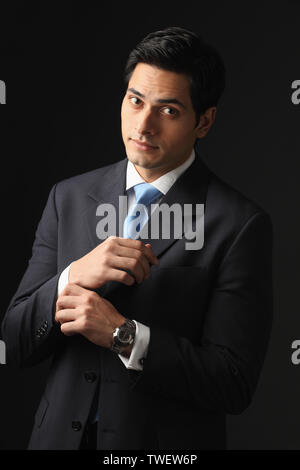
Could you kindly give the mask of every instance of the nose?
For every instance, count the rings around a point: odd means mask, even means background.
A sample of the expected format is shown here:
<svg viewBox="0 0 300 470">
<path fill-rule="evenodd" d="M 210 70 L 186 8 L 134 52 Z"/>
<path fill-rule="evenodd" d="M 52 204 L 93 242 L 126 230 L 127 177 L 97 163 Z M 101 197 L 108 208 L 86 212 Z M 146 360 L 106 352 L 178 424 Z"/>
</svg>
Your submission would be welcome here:
<svg viewBox="0 0 300 470">
<path fill-rule="evenodd" d="M 157 131 L 157 125 L 153 111 L 150 110 L 152 109 L 143 109 L 138 115 L 136 123 L 135 130 L 141 135 L 154 135 Z"/>
</svg>

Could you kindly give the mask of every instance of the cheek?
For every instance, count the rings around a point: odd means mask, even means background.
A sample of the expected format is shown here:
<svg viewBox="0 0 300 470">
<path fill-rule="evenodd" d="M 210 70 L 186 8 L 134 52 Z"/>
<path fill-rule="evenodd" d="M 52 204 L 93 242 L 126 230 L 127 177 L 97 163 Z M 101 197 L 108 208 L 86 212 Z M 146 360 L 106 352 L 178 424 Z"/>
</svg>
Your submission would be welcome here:
<svg viewBox="0 0 300 470">
<path fill-rule="evenodd" d="M 133 125 L 133 119 L 131 114 L 126 105 L 123 105 L 121 111 L 121 124 L 122 132 L 130 131 Z"/>
<path fill-rule="evenodd" d="M 121 111 L 121 128 L 123 136 L 125 133 L 126 135 L 126 133 L 128 126 L 128 121 L 125 110 L 123 108 Z"/>
<path fill-rule="evenodd" d="M 125 109 L 124 104 L 122 104 L 121 109 L 121 120 L 123 126 L 124 123 L 125 113 Z"/>
<path fill-rule="evenodd" d="M 166 129 L 165 136 L 167 137 L 166 141 L 174 147 L 184 147 L 185 145 L 193 140 L 193 132 L 191 132 L 190 126 L 184 125 L 185 124 L 180 124 L 177 126 L 171 127 L 173 128 Z"/>
</svg>

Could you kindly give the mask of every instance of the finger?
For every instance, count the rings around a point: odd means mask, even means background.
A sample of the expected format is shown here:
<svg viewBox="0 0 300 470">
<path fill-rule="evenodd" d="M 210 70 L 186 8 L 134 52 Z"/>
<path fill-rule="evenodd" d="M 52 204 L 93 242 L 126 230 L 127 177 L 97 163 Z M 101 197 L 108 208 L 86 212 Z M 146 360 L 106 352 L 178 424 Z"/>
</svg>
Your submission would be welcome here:
<svg viewBox="0 0 300 470">
<path fill-rule="evenodd" d="M 75 308 L 82 303 L 82 297 L 77 295 L 78 296 L 72 295 L 63 295 L 61 294 L 58 298 L 56 305 L 58 309 L 59 310 L 60 310 L 68 308 Z"/>
<path fill-rule="evenodd" d="M 55 320 L 60 323 L 70 322 L 76 320 L 78 316 L 76 310 L 77 309 L 61 309 L 63 310 L 58 310 L 55 315 Z"/>
<path fill-rule="evenodd" d="M 117 256 L 112 258 L 111 262 L 111 266 L 113 267 L 131 271 L 137 282 L 140 283 L 143 281 L 144 277 L 144 271 L 141 264 L 138 259 L 134 258 L 120 257 Z"/>
<path fill-rule="evenodd" d="M 153 251 L 151 244 L 145 244 L 143 248 L 143 251 L 144 253 L 147 257 L 151 264 L 157 265 L 158 264 L 158 260 L 156 256 Z"/>
<path fill-rule="evenodd" d="M 62 292 L 61 295 L 67 296 L 72 295 L 77 296 L 91 291 L 88 289 L 86 289 L 76 284 L 72 283 L 68 283 Z"/>
<path fill-rule="evenodd" d="M 129 238 L 125 238 L 119 237 L 118 240 L 118 245 L 139 250 L 142 250 L 144 245 L 144 244 L 141 240 L 137 240 Z"/>
<path fill-rule="evenodd" d="M 134 285 L 135 281 L 134 277 L 130 275 L 131 274 L 125 271 L 126 270 L 118 269 L 110 269 L 108 275 L 108 276 L 110 280 L 120 282 L 128 286 Z"/>
<path fill-rule="evenodd" d="M 122 246 L 123 246 L 136 249 L 142 251 L 146 256 L 151 264 L 155 264 L 156 265 L 158 264 L 158 260 L 154 253 L 152 249 L 151 244 L 146 244 L 146 245 L 140 240 L 135 240 L 131 239 L 123 238 L 120 237 L 118 240 L 118 244 Z"/>
<path fill-rule="evenodd" d="M 80 328 L 77 321 L 72 321 L 68 322 L 62 323 L 60 328 L 62 333 L 67 336 L 72 336 L 72 335 L 80 333 Z"/>
<path fill-rule="evenodd" d="M 143 278 L 148 278 L 150 274 L 150 267 L 149 262 L 145 255 L 139 250 L 138 250 L 131 248 L 126 248 L 120 245 L 116 251 L 116 255 L 120 257 L 132 258 L 138 260 L 140 263 L 142 267 L 144 273 Z M 117 262 L 121 261 L 116 258 L 113 262 L 119 263 Z M 116 267 L 125 267 L 123 266 L 113 266 Z"/>
</svg>

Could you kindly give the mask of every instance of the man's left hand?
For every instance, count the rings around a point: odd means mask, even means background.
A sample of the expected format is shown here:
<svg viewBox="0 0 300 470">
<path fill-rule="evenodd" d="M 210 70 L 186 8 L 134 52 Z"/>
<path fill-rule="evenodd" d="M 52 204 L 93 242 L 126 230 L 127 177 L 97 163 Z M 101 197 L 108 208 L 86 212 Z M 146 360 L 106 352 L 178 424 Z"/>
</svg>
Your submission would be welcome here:
<svg viewBox="0 0 300 470">
<path fill-rule="evenodd" d="M 115 328 L 120 326 L 125 322 L 126 318 L 119 313 L 109 301 L 101 297 L 95 292 L 74 284 L 69 283 L 65 288 L 57 299 L 56 306 L 55 320 L 61 324 L 61 332 L 67 336 L 69 336 L 80 333 L 93 343 L 106 348 L 111 348 L 112 344 L 113 332 Z"/>
</svg>

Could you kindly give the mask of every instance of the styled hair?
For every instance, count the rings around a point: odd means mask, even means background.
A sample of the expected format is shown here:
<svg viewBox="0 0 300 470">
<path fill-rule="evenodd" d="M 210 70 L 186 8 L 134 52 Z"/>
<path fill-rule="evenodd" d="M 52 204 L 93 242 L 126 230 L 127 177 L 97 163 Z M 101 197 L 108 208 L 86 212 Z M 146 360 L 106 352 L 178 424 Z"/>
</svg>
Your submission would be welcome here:
<svg viewBox="0 0 300 470">
<path fill-rule="evenodd" d="M 209 107 L 216 106 L 225 88 L 225 67 L 222 59 L 218 52 L 211 46 L 205 42 L 201 36 L 195 33 L 180 27 L 168 27 L 168 28 L 148 34 L 130 53 L 125 67 L 124 74 L 125 82 L 127 85 L 135 68 L 138 63 L 143 63 L 155 66 L 161 69 L 185 74 L 190 80 L 190 94 L 192 103 L 196 116 L 196 127 L 201 116 Z"/>
</svg>

